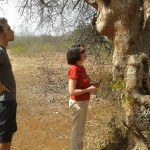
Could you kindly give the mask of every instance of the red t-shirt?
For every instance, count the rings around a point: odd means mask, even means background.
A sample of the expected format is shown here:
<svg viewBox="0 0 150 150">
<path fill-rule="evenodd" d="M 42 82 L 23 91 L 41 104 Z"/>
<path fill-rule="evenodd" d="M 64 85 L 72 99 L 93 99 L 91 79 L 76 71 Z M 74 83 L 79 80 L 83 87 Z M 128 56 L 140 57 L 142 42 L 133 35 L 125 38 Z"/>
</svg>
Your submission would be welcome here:
<svg viewBox="0 0 150 150">
<path fill-rule="evenodd" d="M 83 66 L 75 65 L 70 65 L 70 67 L 68 71 L 68 79 L 77 79 L 76 89 L 84 89 L 89 87 L 90 85 L 90 80 L 87 76 L 85 68 Z M 89 93 L 85 93 L 81 95 L 75 96 L 71 95 L 73 96 L 70 96 L 70 98 L 76 101 L 89 100 L 90 98 L 90 93 L 88 92 Z"/>
</svg>

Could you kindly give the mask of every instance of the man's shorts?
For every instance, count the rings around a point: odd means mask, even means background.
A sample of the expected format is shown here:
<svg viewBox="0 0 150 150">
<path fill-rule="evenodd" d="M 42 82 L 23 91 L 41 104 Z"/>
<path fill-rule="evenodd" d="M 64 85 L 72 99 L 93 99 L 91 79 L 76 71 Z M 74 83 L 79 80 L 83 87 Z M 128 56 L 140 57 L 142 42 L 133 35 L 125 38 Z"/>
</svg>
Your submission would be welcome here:
<svg viewBox="0 0 150 150">
<path fill-rule="evenodd" d="M 17 131 L 16 115 L 16 113 L 17 103 L 14 101 L 0 101 L 0 143 L 6 143 L 11 142 L 13 133 Z"/>
</svg>

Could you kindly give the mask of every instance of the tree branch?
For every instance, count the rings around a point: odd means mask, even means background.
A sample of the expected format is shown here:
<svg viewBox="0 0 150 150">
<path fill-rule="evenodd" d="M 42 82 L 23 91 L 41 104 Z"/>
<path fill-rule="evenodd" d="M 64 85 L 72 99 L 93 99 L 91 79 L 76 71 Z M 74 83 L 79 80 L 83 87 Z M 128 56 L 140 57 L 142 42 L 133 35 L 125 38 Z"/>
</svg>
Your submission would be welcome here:
<svg viewBox="0 0 150 150">
<path fill-rule="evenodd" d="M 89 2 L 89 0 L 84 0 L 85 4 L 86 2 L 87 4 L 92 6 L 93 7 L 97 10 L 98 10 L 98 4 L 96 2 L 92 3 Z"/>
</svg>

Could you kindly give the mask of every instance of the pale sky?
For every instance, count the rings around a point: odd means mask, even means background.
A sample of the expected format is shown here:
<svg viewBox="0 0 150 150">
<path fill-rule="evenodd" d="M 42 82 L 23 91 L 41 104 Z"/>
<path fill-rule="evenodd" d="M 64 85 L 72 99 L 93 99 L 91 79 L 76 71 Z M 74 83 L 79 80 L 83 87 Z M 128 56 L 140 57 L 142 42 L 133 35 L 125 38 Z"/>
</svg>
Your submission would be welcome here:
<svg viewBox="0 0 150 150">
<path fill-rule="evenodd" d="M 18 13 L 16 6 L 17 0 L 0 0 L 0 17 L 5 17 L 8 21 L 8 23 L 12 29 L 15 33 L 16 35 L 20 34 L 23 35 L 21 34 L 25 34 L 27 35 L 33 31 L 33 33 L 35 29 L 34 28 L 34 22 L 30 28 L 29 27 L 28 29 L 26 24 L 23 24 L 23 18 L 21 18 L 21 17 Z"/>
<path fill-rule="evenodd" d="M 0 0 L 0 17 L 5 17 L 8 21 L 8 23 L 15 32 L 19 32 L 19 30 L 18 30 L 21 23 L 21 19 L 18 13 L 17 12 L 16 8 L 15 7 L 15 0 Z"/>
<path fill-rule="evenodd" d="M 0 17 L 5 17 L 8 21 L 8 23 L 12 29 L 12 31 L 13 29 L 16 35 L 21 34 L 22 35 L 26 34 L 26 35 L 30 34 L 34 34 L 36 33 L 38 35 L 44 33 L 44 30 L 40 32 L 41 31 L 37 32 L 34 32 L 36 29 L 37 24 L 33 22 L 32 24 L 33 25 L 29 27 L 31 28 L 26 27 L 28 26 L 27 24 L 23 24 L 23 20 L 19 14 L 18 15 L 17 8 L 15 8 L 17 2 L 16 1 L 18 0 L 0 0 Z"/>
<path fill-rule="evenodd" d="M 27 24 L 23 23 L 23 20 L 19 14 L 18 14 L 16 6 L 17 0 L 0 0 L 0 17 L 5 17 L 8 21 L 8 23 L 12 29 L 13 31 L 14 29 L 15 34 L 19 34 L 23 35 L 26 34 L 26 35 L 30 34 L 34 34 L 38 35 L 47 33 L 47 29 L 46 31 L 45 28 L 44 28 L 40 30 L 36 30 L 37 24 L 35 21 L 29 24 Z M 71 30 L 72 29 L 69 25 L 68 29 L 67 26 L 69 24 L 66 24 L 66 28 L 59 26 L 60 23 L 58 19 L 56 22 L 53 26 L 58 25 L 58 28 L 57 26 L 56 26 L 56 30 L 52 30 L 50 34 L 53 35 L 60 35 L 64 32 L 65 33 Z M 68 16 L 70 15 L 70 18 L 74 16 L 76 14 L 72 13 L 74 14 L 70 14 Z M 68 19 L 69 21 L 69 16 Z M 50 26 L 49 29 L 51 28 Z"/>
</svg>

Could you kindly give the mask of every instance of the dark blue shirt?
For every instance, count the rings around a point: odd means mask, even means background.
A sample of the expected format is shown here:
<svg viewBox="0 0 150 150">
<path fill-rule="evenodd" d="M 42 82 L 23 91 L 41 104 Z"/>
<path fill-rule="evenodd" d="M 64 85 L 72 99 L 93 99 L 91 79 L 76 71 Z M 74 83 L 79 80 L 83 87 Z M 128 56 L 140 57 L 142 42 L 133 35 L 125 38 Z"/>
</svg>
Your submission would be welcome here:
<svg viewBox="0 0 150 150">
<path fill-rule="evenodd" d="M 6 49 L 1 46 L 0 47 L 0 82 L 8 88 L 11 92 L 4 91 L 4 92 L 0 94 L 0 101 L 9 101 L 11 100 L 16 101 L 16 84 L 12 70 L 12 68 L 9 57 L 7 53 Z"/>
</svg>

